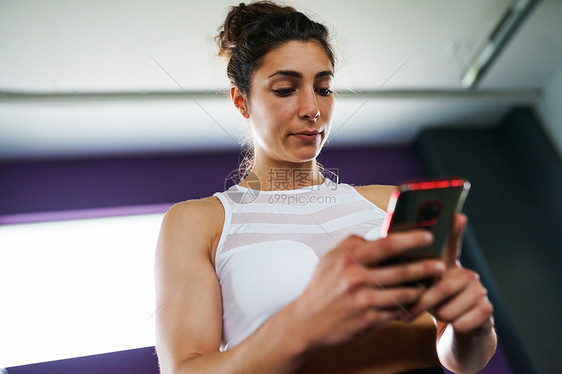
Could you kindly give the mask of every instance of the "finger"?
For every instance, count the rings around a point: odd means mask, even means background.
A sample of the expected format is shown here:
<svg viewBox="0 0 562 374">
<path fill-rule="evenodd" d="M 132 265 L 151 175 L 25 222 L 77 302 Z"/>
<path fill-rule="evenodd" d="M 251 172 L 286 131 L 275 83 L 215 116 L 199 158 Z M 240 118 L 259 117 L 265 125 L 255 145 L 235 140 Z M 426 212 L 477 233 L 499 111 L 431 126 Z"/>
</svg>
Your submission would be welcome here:
<svg viewBox="0 0 562 374">
<path fill-rule="evenodd" d="M 446 268 L 443 262 L 438 260 L 421 260 L 423 261 L 418 261 L 396 265 L 380 267 L 373 270 L 369 270 L 369 274 L 376 283 L 376 284 L 388 287 L 402 285 L 413 282 L 437 277 L 443 274 Z"/>
<path fill-rule="evenodd" d="M 486 296 L 484 301 L 478 303 L 475 307 L 471 309 L 456 320 L 452 322 L 455 332 L 462 333 L 468 333 L 480 329 L 485 329 L 493 327 L 494 323 L 493 314 L 493 306 Z"/>
<path fill-rule="evenodd" d="M 371 309 L 366 311 L 361 322 L 361 326 L 357 326 L 362 330 L 366 328 L 379 326 L 383 323 L 393 320 L 400 320 L 405 313 L 401 310 L 383 310 Z"/>
<path fill-rule="evenodd" d="M 406 307 L 418 301 L 425 291 L 425 288 L 421 286 L 416 287 L 380 288 L 366 288 L 361 291 L 362 295 L 358 298 L 360 305 L 357 306 L 360 308 L 391 309 L 398 309 L 402 311 L 406 311 Z"/>
<path fill-rule="evenodd" d="M 480 302 L 486 298 L 487 290 L 479 284 L 474 283 L 470 285 L 461 293 L 457 295 L 437 308 L 434 313 L 435 317 L 444 322 L 450 322 L 456 320 Z"/>
<path fill-rule="evenodd" d="M 462 243 L 463 238 L 467 223 L 467 219 L 466 215 L 462 214 L 456 214 L 454 217 L 446 247 L 443 255 L 443 259 L 448 266 L 451 267 L 456 265 L 461 253 Z"/>
<path fill-rule="evenodd" d="M 356 246 L 349 252 L 355 259 L 361 263 L 368 265 L 378 264 L 397 256 L 402 255 L 410 251 L 426 247 L 433 241 L 433 237 L 431 233 L 425 230 L 413 230 L 406 232 L 394 233 L 390 234 L 385 238 L 374 241 L 368 241 Z"/>
<path fill-rule="evenodd" d="M 442 279 L 432 286 L 429 289 L 422 297 L 418 303 L 410 310 L 411 314 L 415 316 L 424 311 L 430 309 L 435 308 L 463 290 L 468 284 L 471 279 L 470 279 L 475 273 L 466 271 L 464 270 L 455 271 Z"/>
</svg>

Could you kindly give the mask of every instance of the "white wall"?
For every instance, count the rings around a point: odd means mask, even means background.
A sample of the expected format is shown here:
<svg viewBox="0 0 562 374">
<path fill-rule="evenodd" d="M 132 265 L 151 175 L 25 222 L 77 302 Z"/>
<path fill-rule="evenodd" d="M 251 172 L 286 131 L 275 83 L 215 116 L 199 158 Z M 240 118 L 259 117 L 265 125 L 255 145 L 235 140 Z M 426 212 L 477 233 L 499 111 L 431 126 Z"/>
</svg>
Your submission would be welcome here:
<svg viewBox="0 0 562 374">
<path fill-rule="evenodd" d="M 546 129 L 558 151 L 559 154 L 562 158 L 562 67 L 561 65 L 550 81 L 544 88 L 543 97 L 540 101 L 537 106 L 538 113 L 542 120 Z"/>
</svg>

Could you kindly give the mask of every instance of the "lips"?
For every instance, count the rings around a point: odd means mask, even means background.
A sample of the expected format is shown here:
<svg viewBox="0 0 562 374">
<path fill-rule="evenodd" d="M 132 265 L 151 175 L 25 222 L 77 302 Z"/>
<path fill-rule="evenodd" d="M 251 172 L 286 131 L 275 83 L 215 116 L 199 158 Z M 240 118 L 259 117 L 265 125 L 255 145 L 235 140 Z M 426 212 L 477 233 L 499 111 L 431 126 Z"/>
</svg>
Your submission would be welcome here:
<svg viewBox="0 0 562 374">
<path fill-rule="evenodd" d="M 301 140 L 308 141 L 314 141 L 320 136 L 320 132 L 318 131 L 303 131 L 296 133 L 292 134 L 292 135 Z"/>
</svg>

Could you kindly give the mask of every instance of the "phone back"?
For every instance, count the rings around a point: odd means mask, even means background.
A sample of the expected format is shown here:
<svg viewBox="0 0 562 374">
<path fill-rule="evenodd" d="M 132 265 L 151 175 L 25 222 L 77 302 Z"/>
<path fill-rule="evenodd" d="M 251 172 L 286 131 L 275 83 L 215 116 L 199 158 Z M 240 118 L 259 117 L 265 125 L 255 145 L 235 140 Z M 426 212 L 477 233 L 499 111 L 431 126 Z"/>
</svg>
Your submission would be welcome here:
<svg viewBox="0 0 562 374">
<path fill-rule="evenodd" d="M 386 232 L 393 232 L 414 229 L 427 229 L 433 233 L 435 240 L 431 246 L 423 250 L 413 252 L 412 257 L 440 257 L 447 240 L 454 214 L 460 211 L 470 187 L 469 182 L 463 179 L 453 179 L 444 181 L 433 181 L 410 183 L 399 186 L 396 196 L 393 196 L 389 205 L 389 213 Z"/>
</svg>

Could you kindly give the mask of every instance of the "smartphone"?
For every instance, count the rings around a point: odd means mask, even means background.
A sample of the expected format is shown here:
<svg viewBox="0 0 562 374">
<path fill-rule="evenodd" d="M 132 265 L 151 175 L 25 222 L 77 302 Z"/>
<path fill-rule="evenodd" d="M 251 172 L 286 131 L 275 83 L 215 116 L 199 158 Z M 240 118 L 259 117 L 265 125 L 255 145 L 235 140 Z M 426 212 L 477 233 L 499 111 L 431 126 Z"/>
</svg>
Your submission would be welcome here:
<svg viewBox="0 0 562 374">
<path fill-rule="evenodd" d="M 416 229 L 425 229 L 431 231 L 434 236 L 434 241 L 429 247 L 412 251 L 396 261 L 413 260 L 424 258 L 441 258 L 443 250 L 447 241 L 455 213 L 460 212 L 470 189 L 470 184 L 468 180 L 461 178 L 443 178 L 441 179 L 433 179 L 413 181 L 399 185 L 391 196 L 381 233 L 384 238 L 388 233 Z"/>
</svg>

